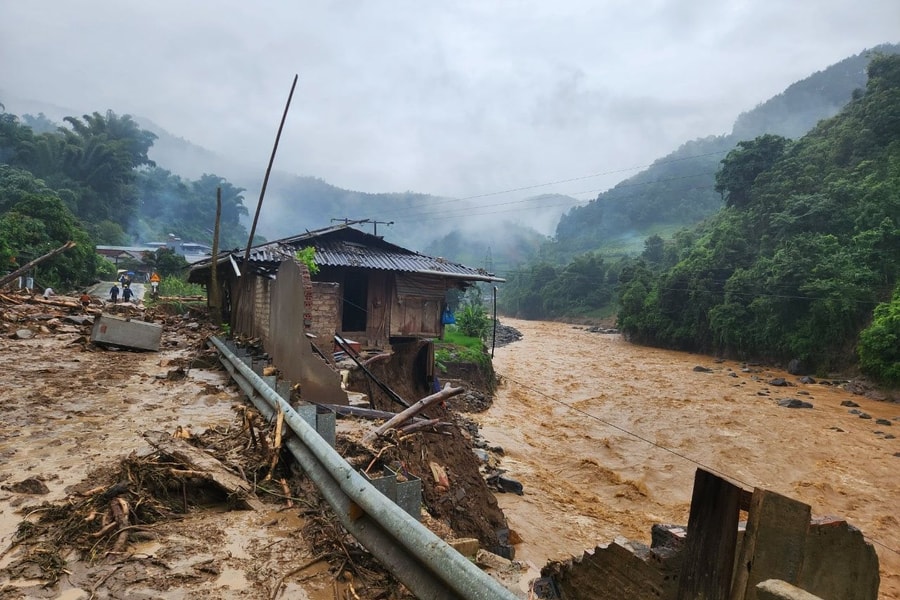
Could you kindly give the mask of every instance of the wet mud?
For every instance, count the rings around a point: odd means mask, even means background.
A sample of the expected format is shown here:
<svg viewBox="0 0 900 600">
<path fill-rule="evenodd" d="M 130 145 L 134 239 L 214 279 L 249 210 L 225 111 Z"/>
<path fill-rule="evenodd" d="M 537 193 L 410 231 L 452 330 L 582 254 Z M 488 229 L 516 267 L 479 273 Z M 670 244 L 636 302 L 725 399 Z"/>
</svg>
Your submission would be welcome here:
<svg viewBox="0 0 900 600">
<path fill-rule="evenodd" d="M 156 523 L 148 528 L 148 541 L 128 545 L 127 553 L 82 562 L 77 551 L 65 556 L 59 581 L 47 587 L 47 579 L 9 576 L 25 549 L 14 544 L 19 522 L 39 520 L 41 511 L 34 508 L 49 503 L 75 502 L 73 494 L 94 485 L 102 468 L 113 469 L 123 457 L 147 455 L 152 449 L 140 433 L 151 430 L 200 433 L 213 428 L 238 431 L 242 425 L 237 407 L 243 404 L 222 371 L 189 368 L 201 351 L 200 334 L 182 335 L 177 331 L 166 331 L 159 354 L 96 348 L 86 342 L 87 328 L 54 323 L 42 328 L 29 324 L 37 335 L 29 339 L 0 338 L 0 597 L 77 600 L 91 598 L 156 598 L 165 600 L 185 598 L 270 598 L 282 577 L 279 597 L 319 600 L 334 597 L 333 579 L 328 562 L 316 561 L 304 570 L 291 573 L 315 555 L 302 534 L 306 519 L 276 503 L 262 511 L 231 511 L 215 505 L 192 511 L 183 518 Z M 22 486 L 23 482 L 41 482 L 44 487 Z"/>
<path fill-rule="evenodd" d="M 473 416 L 481 425 L 484 438 L 506 451 L 500 466 L 524 485 L 524 495 L 497 494 L 510 526 L 524 541 L 516 546 L 516 556 L 531 567 L 521 584 L 522 590 L 549 559 L 565 559 L 620 536 L 649 543 L 652 523 L 687 523 L 694 471 L 702 465 L 750 488 L 760 486 L 811 504 L 813 515 L 837 515 L 862 530 L 878 551 L 881 570 L 880 599 L 900 599 L 900 451 L 900 404 L 867 399 L 833 385 L 799 383 L 797 377 L 777 369 L 750 367 L 734 361 L 719 362 L 711 357 L 629 345 L 621 336 L 592 333 L 566 324 L 504 320 L 525 334 L 523 340 L 497 349 L 494 364 L 502 382 L 490 410 Z M 777 405 L 780 399 L 797 399 L 811 403 L 812 409 L 792 409 Z M 779 387 L 768 382 L 781 377 L 792 385 Z M 870 416 L 869 420 L 849 411 L 854 409 Z M 849 399 L 857 408 L 840 405 Z"/>
</svg>

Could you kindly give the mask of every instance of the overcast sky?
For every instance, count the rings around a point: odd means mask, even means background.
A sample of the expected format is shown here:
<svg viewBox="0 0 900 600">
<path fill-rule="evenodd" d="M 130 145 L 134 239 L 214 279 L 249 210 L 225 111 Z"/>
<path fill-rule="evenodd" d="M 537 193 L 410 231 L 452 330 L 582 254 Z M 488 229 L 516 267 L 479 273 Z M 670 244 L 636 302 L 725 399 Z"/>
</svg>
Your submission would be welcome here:
<svg viewBox="0 0 900 600">
<path fill-rule="evenodd" d="M 221 154 L 238 158 L 263 174 L 294 73 L 300 77 L 277 156 L 276 168 L 318 177 L 340 187 L 369 192 L 415 191 L 453 197 L 470 196 L 604 173 L 615 173 L 531 191 L 568 193 L 585 200 L 631 174 L 621 170 L 648 164 L 692 138 L 729 132 L 734 118 L 812 73 L 879 43 L 900 41 L 900 0 L 548 0 L 427 2 L 362 0 L 293 2 L 66 0 L 0 1 L 0 101 L 14 109 L 7 97 L 34 99 L 85 112 L 107 110 L 146 117 L 172 133 Z"/>
</svg>

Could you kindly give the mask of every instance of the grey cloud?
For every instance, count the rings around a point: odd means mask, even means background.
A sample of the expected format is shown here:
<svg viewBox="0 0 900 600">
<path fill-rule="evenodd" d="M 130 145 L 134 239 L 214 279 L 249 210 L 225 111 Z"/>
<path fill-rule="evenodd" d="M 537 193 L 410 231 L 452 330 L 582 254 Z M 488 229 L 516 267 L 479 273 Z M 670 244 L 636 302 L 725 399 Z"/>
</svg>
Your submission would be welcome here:
<svg viewBox="0 0 900 600">
<path fill-rule="evenodd" d="M 727 132 L 736 117 L 799 79 L 870 46 L 899 41 L 900 5 L 896 0 L 800 0 L 789 3 L 773 0 L 605 2 L 523 0 L 515 3 L 327 2 L 320 0 L 298 3 L 220 1 L 214 4 L 176 2 L 128 3 L 112 0 L 49 0 L 39 3 L 7 2 L 0 25 L 0 57 L 15 67 L 0 74 L 0 100 L 13 110 L 10 96 L 56 104 L 78 113 L 107 108 L 148 118 L 173 133 L 263 172 L 293 74 L 301 76 L 277 159 L 278 168 L 322 178 L 339 187 L 371 192 L 412 190 L 448 196 L 470 196 L 646 164 L 689 139 Z M 614 185 L 615 176 L 594 179 L 577 189 Z M 540 191 L 569 193 L 572 186 Z"/>
</svg>

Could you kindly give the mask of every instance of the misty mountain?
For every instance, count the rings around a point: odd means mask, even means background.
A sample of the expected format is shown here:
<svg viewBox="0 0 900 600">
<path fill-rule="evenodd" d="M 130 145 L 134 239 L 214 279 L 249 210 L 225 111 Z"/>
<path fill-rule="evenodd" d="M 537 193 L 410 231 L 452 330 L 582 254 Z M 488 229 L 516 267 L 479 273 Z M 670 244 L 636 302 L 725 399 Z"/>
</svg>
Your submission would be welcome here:
<svg viewBox="0 0 900 600">
<path fill-rule="evenodd" d="M 397 244 L 474 266 L 482 266 L 489 245 L 478 242 L 497 230 L 497 223 L 480 219 L 459 220 L 458 214 L 479 209 L 475 200 L 462 200 L 412 192 L 372 193 L 343 189 L 316 177 L 296 175 L 274 167 L 267 187 L 257 232 L 268 239 L 276 239 L 327 226 L 346 220 L 370 220 L 358 226 Z M 135 119 L 145 128 L 159 136 L 150 152 L 155 161 L 183 177 L 196 178 L 205 173 L 227 174 L 228 180 L 245 189 L 245 201 L 251 217 L 255 211 L 264 174 L 173 135 L 149 120 Z M 509 241 L 493 244 L 495 263 L 508 268 L 529 260 L 547 236 L 525 225 L 509 223 L 504 225 Z M 555 223 L 566 209 L 578 202 L 573 198 L 556 194 L 543 194 L 521 201 L 532 222 Z M 468 243 L 456 245 L 453 241 L 463 239 Z M 462 251 L 474 248 L 478 251 Z"/>
<path fill-rule="evenodd" d="M 529 227 L 506 221 L 497 224 L 496 231 L 502 231 L 502 235 L 486 235 L 460 229 L 456 229 L 427 245 L 424 250 L 426 254 L 443 257 L 477 268 L 481 268 L 493 273 L 505 273 L 518 266 L 528 262 L 536 257 L 542 245 L 547 241 L 547 237 Z"/>
<path fill-rule="evenodd" d="M 848 58 L 789 86 L 785 91 L 738 117 L 729 135 L 707 137 L 688 142 L 640 173 L 621 182 L 586 205 L 573 208 L 561 218 L 556 230 L 556 240 L 546 252 L 563 263 L 578 253 L 594 250 L 617 252 L 629 247 L 633 254 L 640 253 L 642 240 L 649 235 L 693 224 L 718 211 L 723 206 L 720 196 L 714 189 L 714 176 L 726 154 L 742 140 L 750 140 L 767 133 L 796 138 L 806 134 L 821 120 L 833 116 L 866 86 L 866 69 L 873 54 L 900 54 L 900 44 L 880 46 Z"/>
</svg>

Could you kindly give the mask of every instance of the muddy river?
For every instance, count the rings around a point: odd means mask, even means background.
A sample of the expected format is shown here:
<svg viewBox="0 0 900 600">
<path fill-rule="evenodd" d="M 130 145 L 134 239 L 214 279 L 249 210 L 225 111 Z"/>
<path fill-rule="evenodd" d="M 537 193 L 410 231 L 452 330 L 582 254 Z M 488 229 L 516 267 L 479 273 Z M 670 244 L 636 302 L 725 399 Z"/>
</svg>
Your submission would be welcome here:
<svg viewBox="0 0 900 600">
<path fill-rule="evenodd" d="M 503 468 L 524 484 L 525 495 L 497 495 L 512 527 L 525 541 L 517 547 L 517 557 L 533 566 L 532 575 L 549 559 L 570 557 L 619 536 L 649 543 L 652 523 L 687 523 L 695 468 L 702 465 L 749 487 L 763 487 L 810 504 L 814 515 L 838 515 L 860 529 L 877 549 L 881 567 L 881 599 L 900 597 L 900 404 L 870 400 L 829 385 L 815 384 L 776 387 L 766 383 L 778 376 L 795 383 L 798 378 L 780 370 L 757 367 L 746 373 L 740 363 L 703 356 L 652 349 L 628 344 L 621 336 L 592 333 L 565 324 L 503 320 L 523 333 L 524 339 L 495 351 L 495 368 L 504 381 L 491 410 L 478 416 L 486 439 L 506 450 Z M 813 409 L 789 409 L 776 405 L 781 398 L 794 398 L 813 403 Z M 840 402 L 853 399 L 872 419 L 859 418 Z M 876 419 L 887 419 L 892 425 L 876 425 Z M 695 365 L 712 371 L 694 372 Z"/>
</svg>

